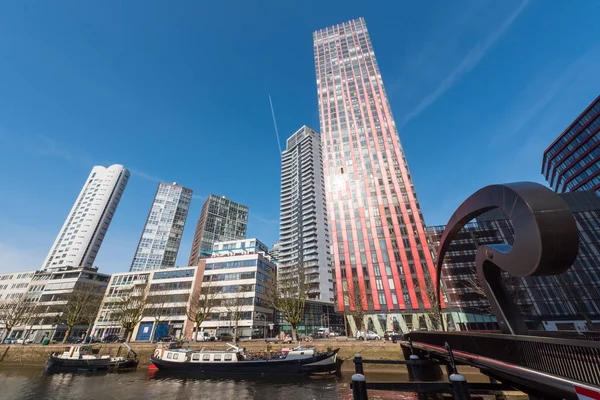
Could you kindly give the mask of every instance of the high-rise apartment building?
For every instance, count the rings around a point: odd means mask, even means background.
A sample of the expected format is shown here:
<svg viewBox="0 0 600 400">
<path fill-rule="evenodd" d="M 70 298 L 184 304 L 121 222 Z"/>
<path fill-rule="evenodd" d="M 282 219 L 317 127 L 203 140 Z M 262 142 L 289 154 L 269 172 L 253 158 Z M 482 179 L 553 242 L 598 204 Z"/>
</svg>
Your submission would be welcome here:
<svg viewBox="0 0 600 400">
<path fill-rule="evenodd" d="M 298 268 L 302 269 L 307 285 L 308 294 L 310 299 L 334 302 L 334 294 L 329 246 L 329 236 L 323 172 L 321 141 L 319 134 L 310 128 L 304 126 L 287 140 L 286 147 L 282 154 L 280 246 L 278 260 L 278 277 L 285 277 L 287 272 L 296 273 Z"/>
<path fill-rule="evenodd" d="M 158 187 L 142 234 L 131 266 L 130 271 L 142 271 L 175 267 L 176 260 L 185 224 L 191 201 L 193 191 L 180 185 L 161 182 Z"/>
<path fill-rule="evenodd" d="M 542 172 L 552 188 L 559 193 L 574 191 L 594 190 L 600 196 L 600 95 L 579 116 L 546 150 L 543 155 Z"/>
<path fill-rule="evenodd" d="M 378 320 L 386 321 L 387 327 L 404 312 L 417 314 L 432 307 L 427 288 L 429 275 L 435 275 L 431 252 L 428 247 L 423 218 L 416 195 L 364 19 L 360 18 L 314 32 L 314 52 L 326 187 L 338 305 L 341 310 L 352 306 L 350 301 L 356 289 L 368 306 L 370 320 L 365 322 L 379 331 L 385 329 Z"/>
<path fill-rule="evenodd" d="M 43 270 L 54 269 L 66 267 L 92 267 L 101 245 L 128 181 L 130 172 L 121 165 L 113 165 L 107 168 L 100 166 L 95 166 L 92 170 L 72 208 L 41 268 Z"/>
<path fill-rule="evenodd" d="M 248 218 L 248 207 L 230 200 L 224 196 L 218 196 L 211 194 L 205 202 L 202 208 L 201 214 L 197 224 L 189 260 L 187 265 L 198 265 L 199 259 L 209 257 L 215 243 L 225 241 L 241 239 L 245 238 Z"/>
</svg>

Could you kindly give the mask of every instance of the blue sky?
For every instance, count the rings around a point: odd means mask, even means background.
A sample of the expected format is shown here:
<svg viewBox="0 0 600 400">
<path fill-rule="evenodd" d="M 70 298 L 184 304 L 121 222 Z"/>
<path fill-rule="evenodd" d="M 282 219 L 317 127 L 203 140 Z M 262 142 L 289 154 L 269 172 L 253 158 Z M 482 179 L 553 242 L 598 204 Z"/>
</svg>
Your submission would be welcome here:
<svg viewBox="0 0 600 400">
<path fill-rule="evenodd" d="M 597 1 L 530 0 L 392 1 L 292 1 L 164 2 L 142 1 L 67 2 L 7 1 L 0 6 L 0 170 L 0 272 L 39 268 L 92 166 L 121 163 L 133 174 L 96 262 L 103 272 L 127 271 L 159 180 L 175 181 L 195 191 L 177 264 L 185 265 L 202 203 L 209 192 L 227 196 L 250 207 L 248 234 L 270 244 L 278 238 L 280 159 L 269 108 L 268 93 L 272 96 L 283 147 L 286 137 L 304 124 L 319 129 L 311 36 L 314 30 L 363 15 L 366 20 L 427 224 L 444 224 L 462 199 L 486 184 L 525 180 L 544 182 L 540 172 L 542 151 L 600 92 L 600 37 L 597 31 L 600 12 Z"/>
</svg>

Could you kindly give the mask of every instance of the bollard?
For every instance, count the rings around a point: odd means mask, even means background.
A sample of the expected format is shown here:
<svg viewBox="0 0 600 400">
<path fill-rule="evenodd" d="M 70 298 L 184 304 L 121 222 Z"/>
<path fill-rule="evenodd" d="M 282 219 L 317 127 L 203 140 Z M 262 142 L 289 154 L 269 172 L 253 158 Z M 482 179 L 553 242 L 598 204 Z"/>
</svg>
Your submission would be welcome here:
<svg viewBox="0 0 600 400">
<path fill-rule="evenodd" d="M 352 379 L 353 400 L 368 400 L 366 381 L 365 375 L 360 374 L 353 374 L 351 379 Z"/>
<path fill-rule="evenodd" d="M 453 392 L 455 400 L 469 400 L 471 397 L 468 389 L 468 385 L 466 379 L 463 375 L 456 373 L 449 375 L 449 377 L 452 387 Z"/>
<path fill-rule="evenodd" d="M 414 381 L 422 381 L 423 379 L 421 365 L 419 364 L 414 364 L 410 363 L 411 364 L 408 364 L 410 374 L 411 373 L 413 382 Z M 419 357 L 418 356 L 413 354 L 414 355 L 410 355 L 409 360 L 412 361 L 419 361 Z"/>
<path fill-rule="evenodd" d="M 363 362 L 362 356 L 360 354 L 356 354 L 354 355 L 355 373 L 358 374 L 364 375 Z"/>
</svg>

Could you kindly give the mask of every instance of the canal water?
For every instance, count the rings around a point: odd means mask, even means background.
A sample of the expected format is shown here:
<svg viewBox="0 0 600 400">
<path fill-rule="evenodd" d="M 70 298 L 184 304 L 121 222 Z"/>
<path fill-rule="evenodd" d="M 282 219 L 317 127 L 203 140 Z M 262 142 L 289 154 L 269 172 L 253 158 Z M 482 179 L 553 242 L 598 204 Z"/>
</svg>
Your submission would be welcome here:
<svg viewBox="0 0 600 400">
<path fill-rule="evenodd" d="M 0 400 L 26 399 L 30 400 L 109 399 L 121 400 L 134 399 L 159 400 L 182 399 L 284 400 L 307 399 L 336 399 L 351 400 L 352 395 L 349 385 L 351 373 L 343 373 L 341 377 L 313 378 L 272 378 L 208 379 L 198 379 L 192 376 L 180 375 L 163 375 L 142 370 L 134 372 L 81 374 L 44 374 L 43 369 L 38 367 L 0 367 Z M 416 395 L 404 393 L 376 391 L 370 398 L 384 400 L 415 399 Z M 375 381 L 405 380 L 404 374 L 390 374 L 375 371 L 366 375 Z"/>
</svg>

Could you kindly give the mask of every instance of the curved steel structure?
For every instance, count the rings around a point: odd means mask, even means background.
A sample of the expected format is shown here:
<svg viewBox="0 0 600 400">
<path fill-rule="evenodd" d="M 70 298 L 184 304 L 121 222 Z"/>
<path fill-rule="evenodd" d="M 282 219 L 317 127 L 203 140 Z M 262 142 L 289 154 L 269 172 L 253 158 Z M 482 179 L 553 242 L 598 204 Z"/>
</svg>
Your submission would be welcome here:
<svg viewBox="0 0 600 400">
<path fill-rule="evenodd" d="M 480 282 L 487 296 L 502 332 L 514 334 L 526 334 L 527 329 L 522 317 L 507 293 L 501 281 L 501 270 L 506 271 L 510 274 L 519 277 L 561 274 L 573 264 L 578 253 L 579 240 L 576 223 L 572 213 L 565 201 L 556 193 L 544 186 L 530 181 L 498 185 L 491 185 L 478 190 L 461 204 L 449 220 L 440 242 L 436 266 L 437 294 L 438 304 L 440 299 L 441 273 L 444 257 L 452 241 L 456 235 L 467 223 L 483 213 L 496 208 L 502 210 L 513 225 L 514 233 L 514 245 L 485 245 L 478 247 L 476 255 L 476 267 Z"/>
</svg>

